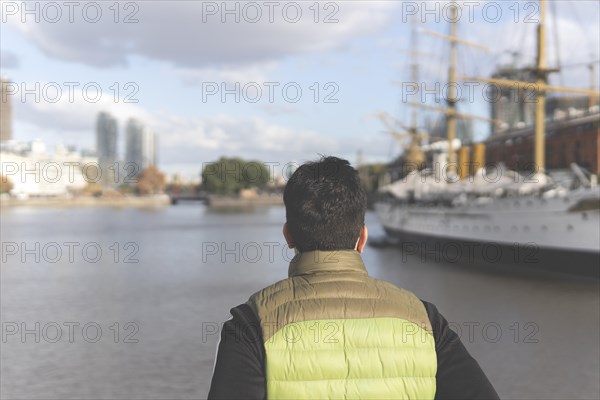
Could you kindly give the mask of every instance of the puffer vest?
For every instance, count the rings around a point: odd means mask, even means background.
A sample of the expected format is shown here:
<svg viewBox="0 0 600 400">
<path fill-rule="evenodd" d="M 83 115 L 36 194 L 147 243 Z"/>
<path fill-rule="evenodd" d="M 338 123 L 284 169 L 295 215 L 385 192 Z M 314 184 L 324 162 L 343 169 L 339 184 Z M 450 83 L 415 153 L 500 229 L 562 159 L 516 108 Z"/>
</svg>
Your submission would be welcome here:
<svg viewBox="0 0 600 400">
<path fill-rule="evenodd" d="M 290 263 L 288 278 L 255 293 L 247 302 L 259 318 L 265 348 L 267 399 L 433 399 L 435 394 L 437 361 L 432 327 L 423 303 L 413 294 L 389 283 L 369 277 L 360 255 L 356 250 L 316 251 L 298 254 Z"/>
</svg>

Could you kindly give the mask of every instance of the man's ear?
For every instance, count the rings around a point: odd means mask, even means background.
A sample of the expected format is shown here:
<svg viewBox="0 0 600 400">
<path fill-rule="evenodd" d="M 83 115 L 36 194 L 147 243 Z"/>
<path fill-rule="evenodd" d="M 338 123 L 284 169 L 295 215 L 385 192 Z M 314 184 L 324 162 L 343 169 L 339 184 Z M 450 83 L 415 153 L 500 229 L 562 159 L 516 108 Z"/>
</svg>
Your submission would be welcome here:
<svg viewBox="0 0 600 400">
<path fill-rule="evenodd" d="M 297 247 L 294 245 L 293 239 L 289 231 L 287 223 L 284 223 L 283 228 L 283 235 L 287 243 L 289 248 L 293 248 Z"/>
<path fill-rule="evenodd" d="M 361 229 L 359 237 L 356 246 L 356 250 L 360 253 L 362 253 L 368 238 L 368 229 L 366 225 L 364 225 Z"/>
</svg>

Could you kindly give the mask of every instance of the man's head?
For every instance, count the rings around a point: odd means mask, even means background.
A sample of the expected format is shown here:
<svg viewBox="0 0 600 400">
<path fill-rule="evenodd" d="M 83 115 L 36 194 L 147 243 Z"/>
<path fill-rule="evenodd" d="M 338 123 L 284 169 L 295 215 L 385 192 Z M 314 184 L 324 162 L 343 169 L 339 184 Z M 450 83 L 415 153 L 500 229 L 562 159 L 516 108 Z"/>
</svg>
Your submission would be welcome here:
<svg viewBox="0 0 600 400">
<path fill-rule="evenodd" d="M 367 204 L 366 194 L 360 182 L 358 173 L 347 161 L 334 157 L 324 157 L 320 161 L 305 163 L 296 170 L 287 183 L 284 192 L 287 222 L 284 226 L 284 234 L 291 247 L 296 247 L 299 251 L 356 249 L 361 252 L 367 238 L 367 232 L 364 221 Z"/>
</svg>

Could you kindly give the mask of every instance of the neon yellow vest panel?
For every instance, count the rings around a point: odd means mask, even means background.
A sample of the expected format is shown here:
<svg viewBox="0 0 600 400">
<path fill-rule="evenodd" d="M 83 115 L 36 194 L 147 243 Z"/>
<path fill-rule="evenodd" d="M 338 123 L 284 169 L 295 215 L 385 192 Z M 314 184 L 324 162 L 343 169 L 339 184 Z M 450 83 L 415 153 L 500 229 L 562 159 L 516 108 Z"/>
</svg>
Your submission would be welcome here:
<svg viewBox="0 0 600 400">
<path fill-rule="evenodd" d="M 431 326 L 423 304 L 415 295 L 389 283 L 369 277 L 359 254 L 354 251 L 319 252 L 298 254 L 290 264 L 289 278 L 279 282 L 253 295 L 248 303 L 259 316 L 266 354 L 266 371 L 267 399 L 434 399 L 437 360 Z"/>
</svg>

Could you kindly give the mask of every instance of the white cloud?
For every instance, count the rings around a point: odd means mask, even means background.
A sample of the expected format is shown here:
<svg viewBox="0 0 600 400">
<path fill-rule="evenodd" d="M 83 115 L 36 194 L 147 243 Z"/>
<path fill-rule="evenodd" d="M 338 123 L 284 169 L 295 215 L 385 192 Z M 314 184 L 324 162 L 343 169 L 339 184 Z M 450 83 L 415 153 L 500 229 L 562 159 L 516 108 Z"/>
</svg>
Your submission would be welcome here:
<svg viewBox="0 0 600 400">
<path fill-rule="evenodd" d="M 268 73 L 272 72 L 276 67 L 277 63 L 272 61 L 239 66 L 228 66 L 217 68 L 211 67 L 195 69 L 196 68 L 180 68 L 176 70 L 176 74 L 182 79 L 184 83 L 192 85 L 199 85 L 205 82 L 223 82 L 228 84 L 237 83 L 243 86 L 248 83 L 262 83 L 268 81 Z"/>
<path fill-rule="evenodd" d="M 133 8 L 120 11 L 119 21 L 123 20 L 125 14 L 134 12 L 137 23 L 115 23 L 114 5 L 110 2 L 95 2 L 102 5 L 102 16 L 97 23 L 86 22 L 82 15 L 82 9 L 76 9 L 73 23 L 69 22 L 66 8 L 58 22 L 51 23 L 42 18 L 40 23 L 35 23 L 31 15 L 24 24 L 20 22 L 20 14 L 6 16 L 7 21 L 49 56 L 63 60 L 103 67 L 127 64 L 130 56 L 135 55 L 157 60 L 170 62 L 180 69 L 248 65 L 277 60 L 289 55 L 335 49 L 358 35 L 375 33 L 389 22 L 389 10 L 397 6 L 391 2 L 328 2 L 334 6 L 325 7 L 326 2 L 321 2 L 319 8 L 318 23 L 314 23 L 315 13 L 311 2 L 289 2 L 302 5 L 302 16 L 297 23 L 286 22 L 295 16 L 293 8 L 287 10 L 284 17 L 283 11 L 288 3 L 280 3 L 273 11 L 273 23 L 269 22 L 269 9 L 260 2 L 253 3 L 261 6 L 262 18 L 256 23 L 246 22 L 254 17 L 251 9 L 244 13 L 247 2 L 146 1 L 132 3 L 140 6 L 137 11 Z M 235 22 L 235 15 L 208 14 L 206 7 L 211 4 L 217 6 L 238 7 L 240 11 L 240 22 Z M 331 14 L 340 21 L 336 23 L 323 23 L 323 19 Z"/>
<path fill-rule="evenodd" d="M 137 118 L 141 120 L 150 121 L 154 120 L 155 116 L 147 112 L 133 103 L 124 103 L 122 98 L 117 101 L 107 93 L 103 93 L 98 102 L 85 101 L 82 97 L 74 96 L 72 102 L 66 92 L 55 102 L 44 101 L 43 95 L 37 102 L 32 96 L 21 99 L 18 95 L 12 98 L 16 119 L 21 120 L 47 130 L 51 129 L 62 132 L 78 132 L 93 129 L 97 114 L 102 110 L 110 113 L 117 118 L 119 124 L 124 124 L 128 118 Z M 27 87 L 34 88 L 33 84 L 22 84 Z M 41 82 L 39 86 L 43 87 L 45 83 Z"/>
<path fill-rule="evenodd" d="M 56 102 L 36 101 L 21 102 L 13 99 L 17 126 L 29 130 L 29 136 L 39 137 L 45 140 L 52 139 L 84 147 L 93 146 L 95 142 L 95 122 L 99 112 L 106 111 L 117 119 L 120 132 L 119 146 L 123 147 L 123 129 L 128 118 L 135 118 L 145 123 L 158 133 L 160 146 L 160 166 L 172 164 L 187 164 L 200 166 L 202 162 L 214 160 L 222 155 L 237 156 L 268 161 L 283 161 L 306 157 L 310 158 L 318 153 L 329 153 L 337 151 L 339 146 L 335 139 L 322 136 L 316 131 L 277 124 L 258 117 L 247 117 L 222 114 L 204 118 L 183 116 L 171 113 L 150 113 L 136 104 L 117 102 L 105 95 L 96 104 L 77 98 L 71 103 L 66 95 Z M 23 132 L 15 132 L 15 137 L 24 138 Z"/>
<path fill-rule="evenodd" d="M 235 155 L 263 160 L 288 160 L 321 152 L 334 152 L 339 148 L 336 140 L 322 136 L 317 132 L 310 130 L 298 128 L 293 128 L 273 123 L 258 117 L 236 117 L 223 114 L 207 118 L 192 118 L 188 119 L 170 118 L 162 120 L 157 128 L 161 133 L 161 151 L 167 154 L 177 154 L 177 160 L 192 162 L 196 160 L 216 159 L 221 155 Z"/>
</svg>

